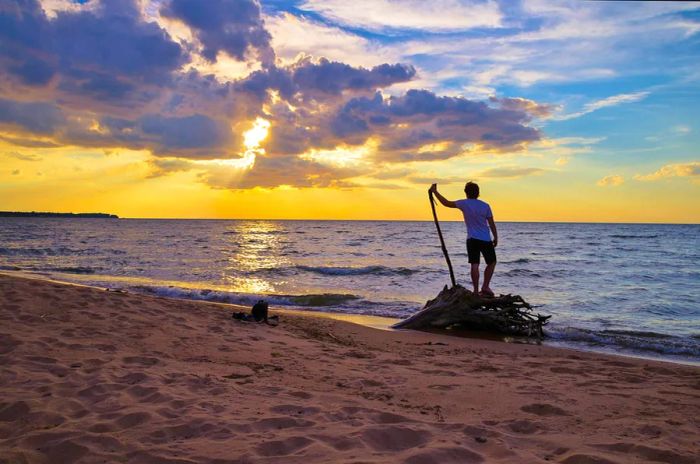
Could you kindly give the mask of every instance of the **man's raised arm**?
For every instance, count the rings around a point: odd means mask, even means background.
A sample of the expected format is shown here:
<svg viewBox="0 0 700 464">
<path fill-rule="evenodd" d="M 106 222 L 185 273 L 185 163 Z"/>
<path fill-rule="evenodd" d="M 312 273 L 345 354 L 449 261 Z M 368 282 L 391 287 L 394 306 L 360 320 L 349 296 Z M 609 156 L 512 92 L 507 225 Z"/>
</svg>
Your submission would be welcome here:
<svg viewBox="0 0 700 464">
<path fill-rule="evenodd" d="M 430 189 L 435 195 L 441 204 L 446 207 L 455 208 L 457 207 L 454 201 L 450 201 L 445 198 L 438 192 L 437 188 L 437 184 L 432 184 Z"/>
</svg>

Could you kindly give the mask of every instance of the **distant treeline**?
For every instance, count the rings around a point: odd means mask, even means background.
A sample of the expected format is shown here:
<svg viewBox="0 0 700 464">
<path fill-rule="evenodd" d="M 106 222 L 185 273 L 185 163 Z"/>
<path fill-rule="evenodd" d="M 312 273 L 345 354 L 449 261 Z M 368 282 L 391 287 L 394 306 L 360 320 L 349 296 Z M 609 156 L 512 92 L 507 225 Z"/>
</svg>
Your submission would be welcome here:
<svg viewBox="0 0 700 464">
<path fill-rule="evenodd" d="M 102 213 L 67 213 L 45 212 L 22 212 L 4 211 L 0 211 L 0 217 L 39 217 L 62 218 L 105 218 L 118 219 L 117 215 Z"/>
</svg>

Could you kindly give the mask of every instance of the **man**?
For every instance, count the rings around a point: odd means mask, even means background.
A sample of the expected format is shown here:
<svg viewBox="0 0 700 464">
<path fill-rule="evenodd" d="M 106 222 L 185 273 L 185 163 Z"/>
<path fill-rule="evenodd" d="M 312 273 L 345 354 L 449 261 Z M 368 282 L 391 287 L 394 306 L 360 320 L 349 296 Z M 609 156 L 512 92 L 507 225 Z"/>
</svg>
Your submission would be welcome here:
<svg viewBox="0 0 700 464">
<path fill-rule="evenodd" d="M 480 294 L 484 296 L 493 297 L 494 293 L 489 286 L 496 266 L 496 257 L 495 248 L 498 243 L 498 235 L 490 206 L 486 202 L 479 200 L 479 187 L 476 183 L 468 182 L 465 186 L 466 199 L 451 201 L 443 197 L 437 190 L 437 184 L 432 184 L 430 188 L 443 206 L 461 209 L 467 229 L 467 245 L 468 259 L 471 266 L 471 277 L 473 285 L 474 293 L 479 293 L 479 277 L 480 255 L 483 254 L 486 265 L 483 284 Z M 489 229 L 493 237 L 492 241 Z"/>
</svg>

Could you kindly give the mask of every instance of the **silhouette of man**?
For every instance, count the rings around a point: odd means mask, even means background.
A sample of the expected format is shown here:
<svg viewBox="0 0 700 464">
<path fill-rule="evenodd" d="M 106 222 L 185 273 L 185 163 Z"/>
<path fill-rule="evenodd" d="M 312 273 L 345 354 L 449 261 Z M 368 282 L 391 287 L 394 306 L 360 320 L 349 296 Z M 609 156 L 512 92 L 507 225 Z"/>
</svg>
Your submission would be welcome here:
<svg viewBox="0 0 700 464">
<path fill-rule="evenodd" d="M 498 235 L 492 212 L 489 204 L 479 199 L 479 187 L 476 183 L 468 182 L 464 190 L 467 198 L 454 201 L 448 200 L 437 191 L 437 184 L 432 184 L 430 189 L 435 195 L 443 206 L 451 208 L 456 208 L 462 211 L 467 230 L 467 239 L 466 244 L 469 262 L 471 266 L 471 276 L 474 292 L 492 298 L 494 294 L 490 287 L 490 283 L 497 263 L 495 249 L 498 243 Z M 481 254 L 486 262 L 483 285 L 479 293 L 479 272 Z"/>
</svg>

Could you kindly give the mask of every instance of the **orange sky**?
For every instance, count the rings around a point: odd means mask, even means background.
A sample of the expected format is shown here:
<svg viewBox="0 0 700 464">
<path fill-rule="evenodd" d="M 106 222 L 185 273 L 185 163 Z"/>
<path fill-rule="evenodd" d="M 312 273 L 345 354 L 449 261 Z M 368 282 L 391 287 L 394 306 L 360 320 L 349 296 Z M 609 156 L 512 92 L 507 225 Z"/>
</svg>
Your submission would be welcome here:
<svg viewBox="0 0 700 464">
<path fill-rule="evenodd" d="M 271 2 L 252 0 L 195 3 L 184 9 L 156 0 L 123 2 L 28 0 L 1 11 L 0 52 L 0 210 L 116 213 L 121 217 L 430 220 L 426 191 L 433 181 L 449 199 L 462 198 L 464 181 L 476 181 L 499 221 L 638 222 L 700 223 L 700 110 L 697 5 L 691 2 L 581 2 L 568 3 L 528 2 L 512 9 L 507 3 L 410 3 L 357 0 L 359 7 L 346 9 L 343 2 Z M 459 220 L 459 212 L 440 209 L 442 219 Z"/>
</svg>

